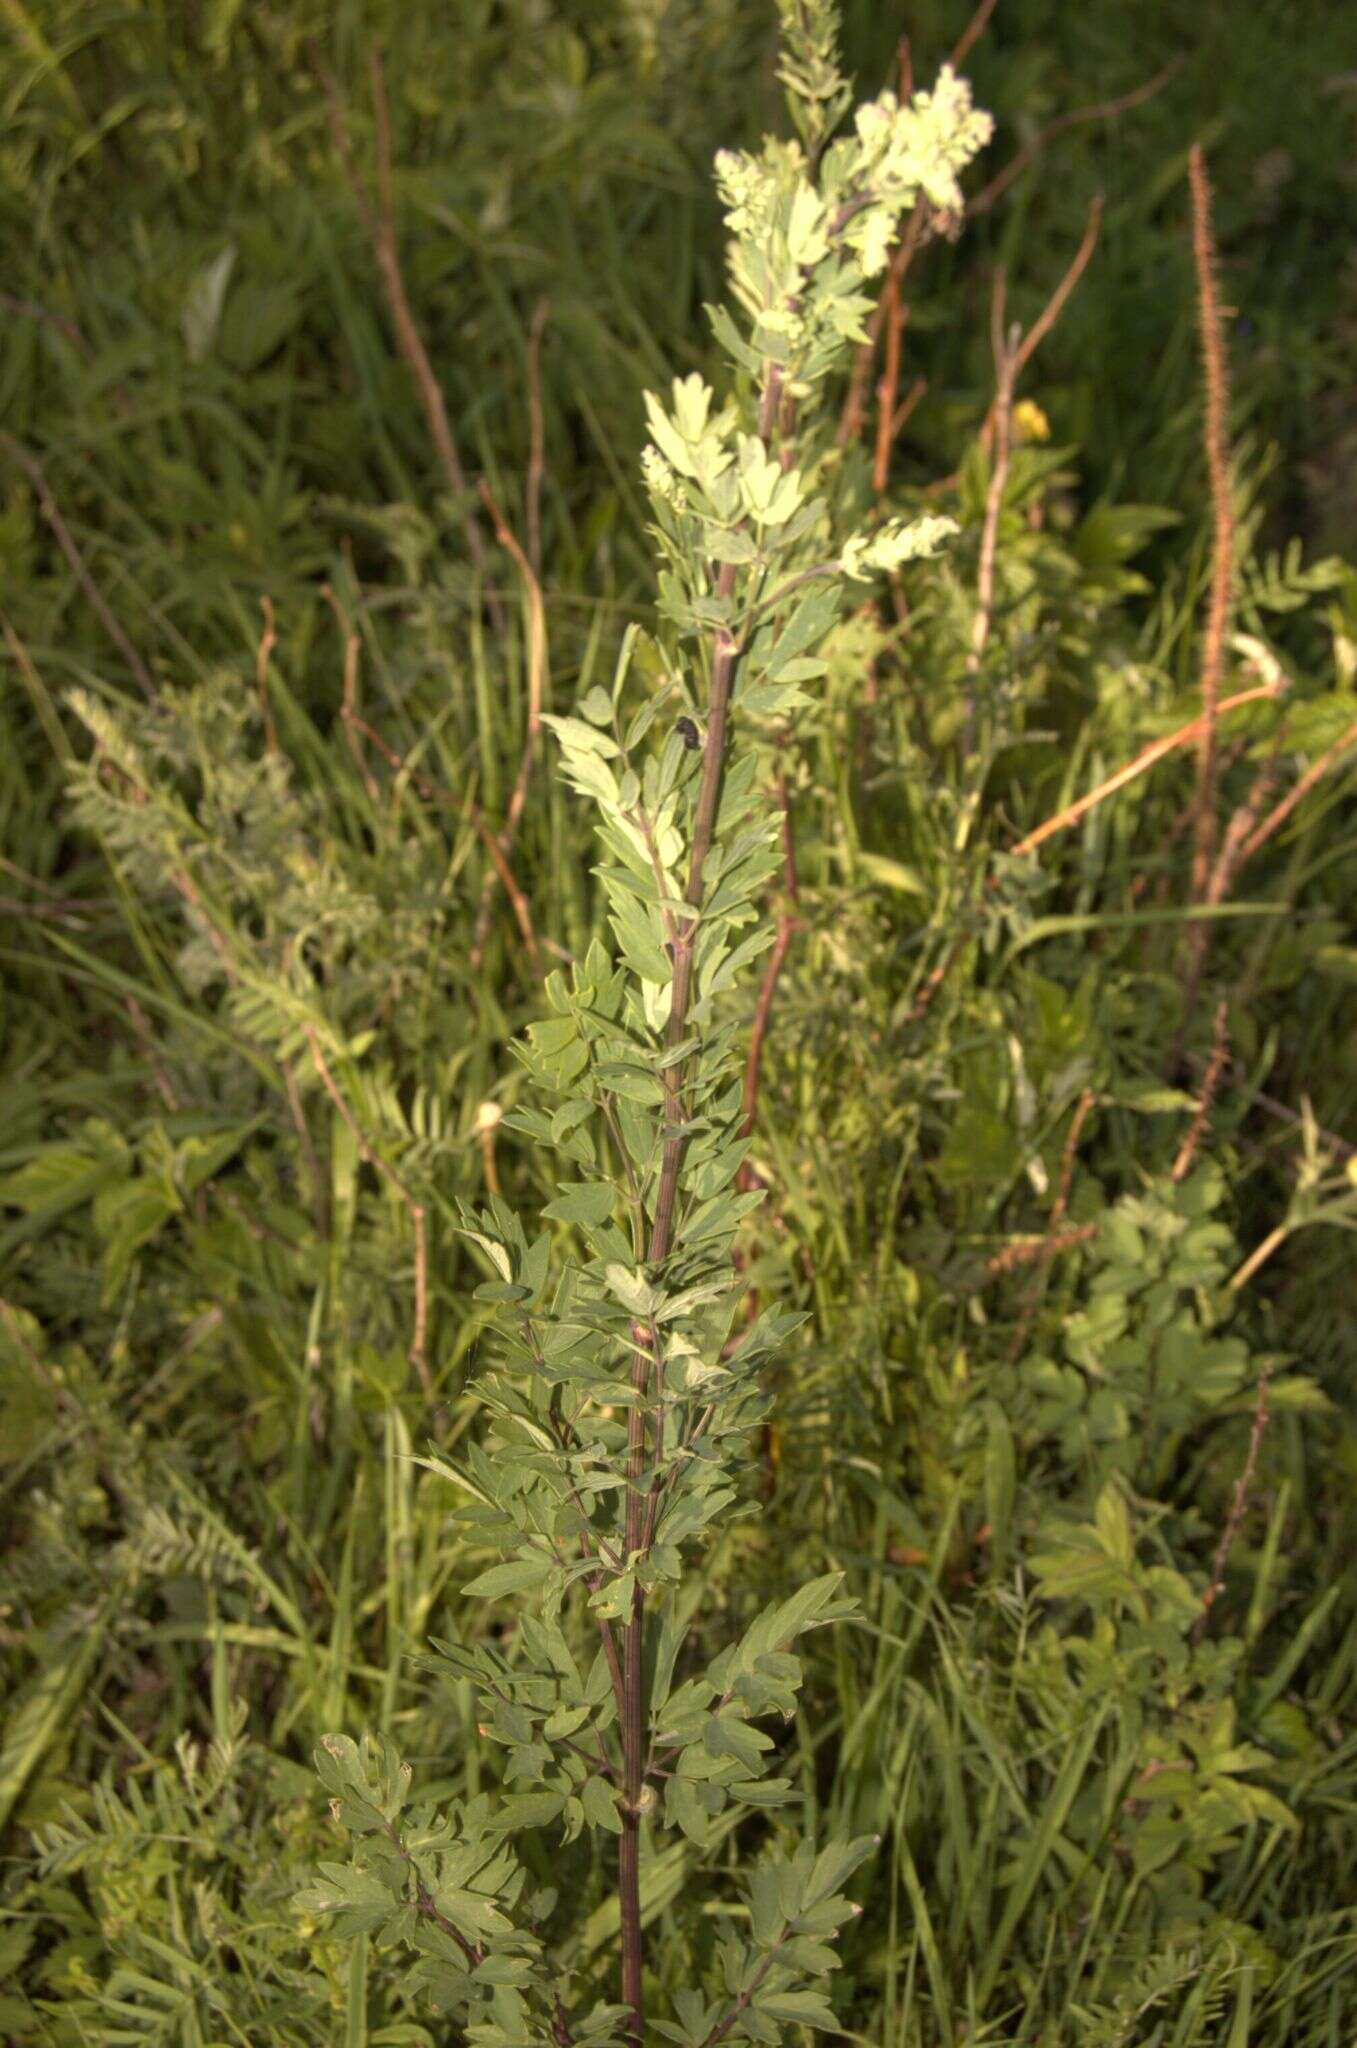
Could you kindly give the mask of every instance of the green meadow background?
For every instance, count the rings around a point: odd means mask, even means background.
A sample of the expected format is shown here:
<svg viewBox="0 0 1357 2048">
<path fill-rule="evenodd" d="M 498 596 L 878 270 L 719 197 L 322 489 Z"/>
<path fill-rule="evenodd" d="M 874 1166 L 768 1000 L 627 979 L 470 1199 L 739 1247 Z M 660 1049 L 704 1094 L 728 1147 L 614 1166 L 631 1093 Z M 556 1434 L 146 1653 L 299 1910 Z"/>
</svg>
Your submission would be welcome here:
<svg viewBox="0 0 1357 2048">
<path fill-rule="evenodd" d="M 779 125 L 775 10 L 761 0 L 0 0 L 0 2039 L 17 2043 L 379 2048 L 453 2040 L 364 1944 L 335 1946 L 291 1902 L 337 1840 L 309 1760 L 322 1731 L 390 1731 L 427 1792 L 449 1796 L 496 1782 L 469 1697 L 416 1662 L 427 1636 L 492 1625 L 457 1590 L 484 1563 L 416 1454 L 474 1436 L 481 1309 L 452 1205 L 496 1186 L 529 1212 L 551 1197 L 553 1162 L 492 1128 L 521 1085 L 509 1046 L 542 1004 L 533 958 L 487 853 L 524 759 L 532 604 L 475 488 L 481 479 L 540 580 L 556 709 L 610 674 L 625 623 L 653 618 L 653 558 L 638 479 L 644 391 L 717 361 L 703 309 L 725 289 L 711 157 Z M 800 900 L 765 1047 L 755 1158 L 770 1195 L 747 1232 L 750 1282 L 807 1313 L 735 1520 L 706 1573 L 714 1638 L 810 1571 L 845 1569 L 865 1619 L 815 1641 L 804 1716 L 785 1734 L 806 1817 L 883 1835 L 834 1990 L 844 2040 L 895 2048 L 1010 2042 L 1351 2048 L 1357 2030 L 1357 1331 L 1351 1233 L 1357 1217 L 1357 757 L 1357 14 L 1325 0 L 1000 0 L 964 66 L 997 123 L 963 232 L 911 266 L 899 393 L 924 385 L 894 445 L 884 497 L 950 509 L 963 526 L 951 565 L 840 632 L 820 703 L 788 747 Z M 1226 692 L 1284 674 L 1288 690 L 1221 725 L 1220 832 L 1300 796 L 1211 907 L 1198 986 L 1185 1007 L 1192 750 L 1181 748 L 1044 846 L 1032 878 L 983 915 L 994 858 L 1197 711 L 1212 540 L 1186 165 L 1194 141 L 1210 165 L 1230 367 L 1235 567 Z M 961 709 L 987 487 L 991 276 L 1029 329 L 1065 272 L 1101 193 L 1098 247 L 1020 388 L 1030 405 L 1002 508 L 991 706 L 980 756 L 966 747 Z M 581 810 L 538 759 L 511 862 L 542 954 L 575 956 L 603 925 Z M 467 489 L 452 489 L 326 109 L 331 79 L 363 193 L 373 192 L 373 49 L 389 92 L 394 236 L 411 314 L 440 387 Z M 846 0 L 843 45 L 861 97 L 898 77 L 901 35 L 925 84 L 968 23 L 953 0 Z M 721 1904 L 671 1858 L 646 1894 L 669 1979 L 702 1974 Z M 577 1955 L 606 1982 L 617 1934 L 607 1870 L 542 1844 L 577 1909 Z M 427 1342 L 413 1368 L 417 1199 L 427 1221 Z M 844 471 L 871 495 L 871 418 Z"/>
</svg>

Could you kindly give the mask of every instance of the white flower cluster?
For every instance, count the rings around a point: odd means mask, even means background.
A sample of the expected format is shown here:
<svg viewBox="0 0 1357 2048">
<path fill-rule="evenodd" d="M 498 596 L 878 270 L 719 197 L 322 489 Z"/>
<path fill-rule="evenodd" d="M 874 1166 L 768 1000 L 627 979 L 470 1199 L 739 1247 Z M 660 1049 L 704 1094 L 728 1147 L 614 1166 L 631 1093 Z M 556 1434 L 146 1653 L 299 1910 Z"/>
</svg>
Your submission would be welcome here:
<svg viewBox="0 0 1357 2048">
<path fill-rule="evenodd" d="M 974 107 L 969 82 L 943 66 L 934 91 L 920 90 L 904 108 L 891 91 L 857 109 L 855 123 L 863 152 L 860 178 L 879 198 L 908 197 L 920 191 L 938 210 L 960 212 L 963 203 L 957 175 L 993 136 L 992 116 Z"/>
<path fill-rule="evenodd" d="M 714 165 L 717 187 L 723 204 L 725 224 L 736 237 L 760 237 L 770 224 L 777 195 L 777 177 L 770 164 L 748 152 L 724 149 L 717 152 Z"/>
<path fill-rule="evenodd" d="M 960 214 L 964 204 L 957 176 L 993 135 L 991 115 L 974 108 L 969 83 L 944 66 L 934 92 L 919 91 L 906 107 L 889 91 L 856 110 L 858 156 L 850 182 L 860 192 L 870 194 L 872 202 L 848 220 L 841 239 L 856 253 L 863 276 L 877 275 L 886 267 L 899 213 L 921 195 L 942 213 Z"/>
<path fill-rule="evenodd" d="M 852 578 L 866 580 L 876 572 L 888 573 L 906 562 L 934 555 L 943 542 L 959 530 L 955 521 L 945 516 L 926 514 L 911 520 L 891 520 L 870 535 L 852 537 L 844 547 L 838 563 L 842 572 Z"/>
<path fill-rule="evenodd" d="M 649 445 L 642 451 L 641 462 L 643 481 L 649 493 L 678 511 L 684 510 L 684 495 L 675 470 L 654 445 Z"/>
</svg>

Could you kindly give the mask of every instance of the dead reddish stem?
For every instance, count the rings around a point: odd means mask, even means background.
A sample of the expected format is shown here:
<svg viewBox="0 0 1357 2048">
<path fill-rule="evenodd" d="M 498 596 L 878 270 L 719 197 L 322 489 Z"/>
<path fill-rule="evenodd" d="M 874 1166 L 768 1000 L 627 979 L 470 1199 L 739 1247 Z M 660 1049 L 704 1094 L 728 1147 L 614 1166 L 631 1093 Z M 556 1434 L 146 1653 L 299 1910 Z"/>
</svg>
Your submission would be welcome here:
<svg viewBox="0 0 1357 2048">
<path fill-rule="evenodd" d="M 264 624 L 256 653 L 256 687 L 264 729 L 266 749 L 271 753 L 279 752 L 278 736 L 273 716 L 268 686 L 269 662 L 277 640 L 272 602 L 268 595 L 262 595 L 260 601 Z"/>
<path fill-rule="evenodd" d="M 1268 1392 L 1271 1368 L 1266 1364 L 1259 1374 L 1253 1422 L 1244 1466 L 1235 1484 L 1230 1511 L 1213 1559 L 1212 1576 L 1203 1598 L 1203 1605 L 1193 1629 L 1193 1640 L 1200 1642 L 1206 1631 L 1211 1610 L 1224 1587 L 1224 1574 L 1230 1551 L 1244 1520 L 1262 1443 L 1269 1421 Z"/>
</svg>

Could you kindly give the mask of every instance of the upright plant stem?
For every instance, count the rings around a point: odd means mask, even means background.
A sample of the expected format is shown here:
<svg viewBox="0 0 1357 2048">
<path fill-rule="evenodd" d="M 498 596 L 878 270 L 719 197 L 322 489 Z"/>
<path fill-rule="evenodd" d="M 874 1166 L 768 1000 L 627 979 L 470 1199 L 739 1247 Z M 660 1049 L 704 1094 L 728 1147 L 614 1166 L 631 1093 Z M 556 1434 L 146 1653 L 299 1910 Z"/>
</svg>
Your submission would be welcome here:
<svg viewBox="0 0 1357 2048">
<path fill-rule="evenodd" d="M 640 1882 L 640 1835 L 645 1774 L 644 1595 L 638 1584 L 622 1634 L 623 1695 L 620 1734 L 623 1770 L 618 1877 L 622 1960 L 622 2002 L 631 2009 L 627 2037 L 632 2048 L 645 2048 L 645 2023 Z M 723 625 L 714 640 L 706 735 L 695 814 L 685 901 L 695 914 L 702 909 L 705 865 L 713 839 L 724 765 L 731 691 L 738 648 L 736 637 Z M 629 1414 L 625 1543 L 628 1560 L 634 1564 L 645 1547 L 647 1520 L 647 1417 L 653 1397 L 656 1360 L 650 1335 L 638 1324 L 631 1376 L 636 1398 Z M 664 1071 L 666 1132 L 647 1253 L 651 1266 L 662 1264 L 672 1251 L 679 1176 L 684 1148 L 683 1074 L 677 1064 Z M 671 1049 L 684 1041 L 692 996 L 694 955 L 698 915 L 675 919 L 670 1007 L 666 1036 Z M 761 436 L 770 443 L 776 428 L 782 388 L 779 370 L 771 365 L 765 382 L 760 417 Z M 714 587 L 718 600 L 729 600 L 735 588 L 736 566 L 722 564 Z"/>
<path fill-rule="evenodd" d="M 632 2010 L 627 2037 L 638 2048 L 644 2044 L 643 1951 L 639 1883 L 641 1806 L 644 1787 L 644 1596 L 639 1586 L 634 1590 L 631 1614 L 623 1630 L 623 1707 L 620 1732 L 623 1764 L 622 1834 L 619 1845 L 619 1895 L 622 1953 L 622 2001 Z M 736 642 L 724 627 L 716 634 L 707 729 L 685 900 L 696 912 L 702 907 L 704 862 L 711 844 L 721 783 Z M 643 1328 L 639 1325 L 631 1378 L 637 1398 L 629 1414 L 625 1539 L 628 1558 L 634 1561 L 645 1544 L 647 1419 L 655 1361 Z M 652 1266 L 664 1262 L 672 1248 L 678 1179 L 683 1155 L 681 1070 L 670 1066 L 665 1074 L 667 1128 L 647 1255 Z M 684 1038 L 692 989 L 693 951 L 698 920 L 691 918 L 676 923 L 667 1042 L 676 1046 Z M 734 565 L 721 565 L 716 595 L 727 599 L 734 589 Z"/>
</svg>

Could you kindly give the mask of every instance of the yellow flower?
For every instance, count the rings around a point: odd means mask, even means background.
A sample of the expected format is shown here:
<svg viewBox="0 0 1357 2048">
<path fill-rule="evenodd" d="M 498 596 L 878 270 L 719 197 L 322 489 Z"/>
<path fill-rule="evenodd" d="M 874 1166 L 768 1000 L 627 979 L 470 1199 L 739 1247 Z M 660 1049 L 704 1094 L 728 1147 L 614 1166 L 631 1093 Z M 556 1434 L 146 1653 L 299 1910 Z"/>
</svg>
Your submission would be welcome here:
<svg viewBox="0 0 1357 2048">
<path fill-rule="evenodd" d="M 1049 420 L 1042 409 L 1033 400 L 1025 399 L 1018 402 L 1013 411 L 1013 426 L 1019 440 L 1045 442 L 1049 440 L 1051 432 Z"/>
</svg>

